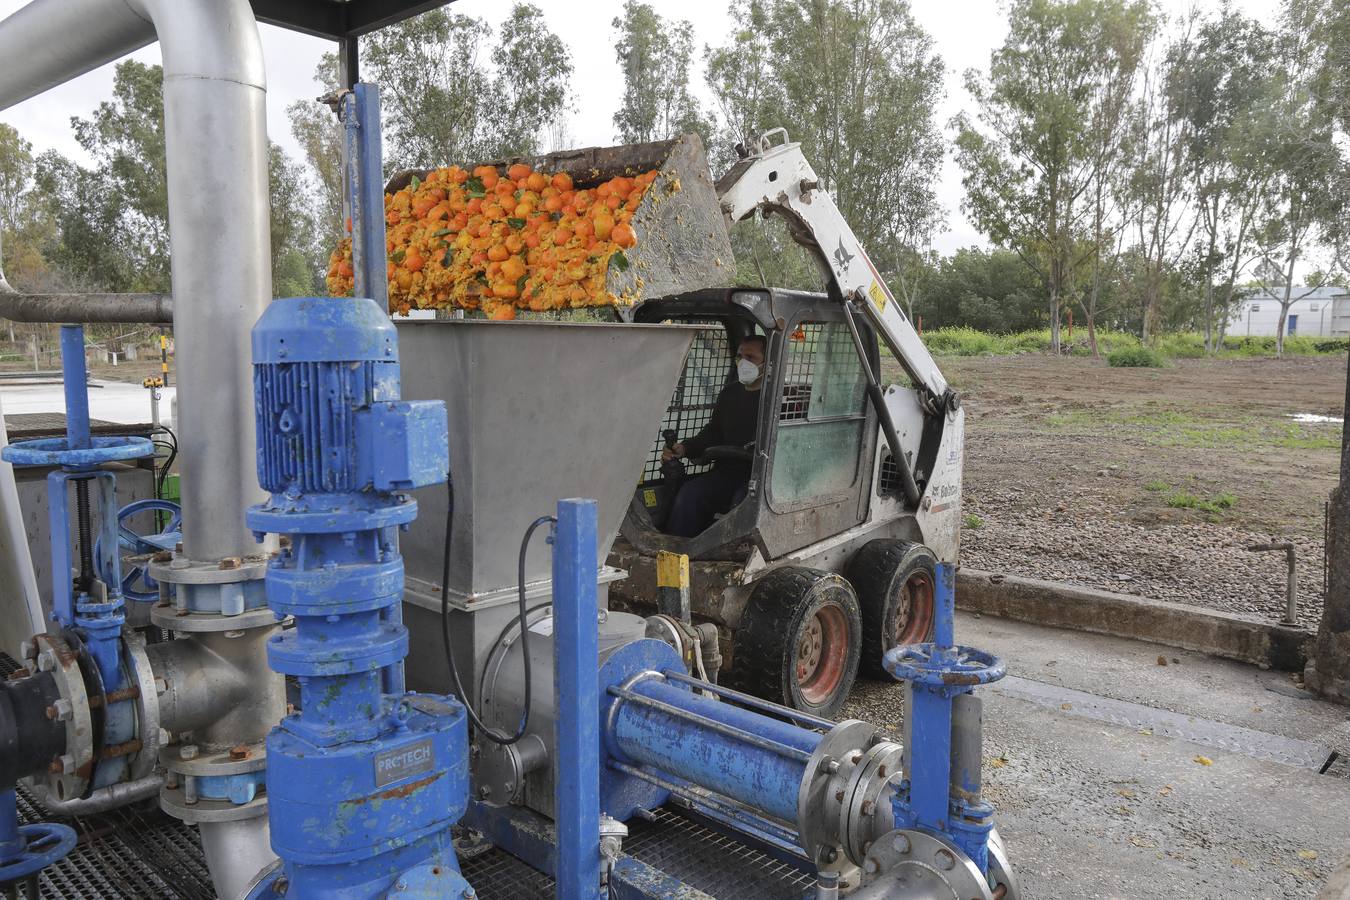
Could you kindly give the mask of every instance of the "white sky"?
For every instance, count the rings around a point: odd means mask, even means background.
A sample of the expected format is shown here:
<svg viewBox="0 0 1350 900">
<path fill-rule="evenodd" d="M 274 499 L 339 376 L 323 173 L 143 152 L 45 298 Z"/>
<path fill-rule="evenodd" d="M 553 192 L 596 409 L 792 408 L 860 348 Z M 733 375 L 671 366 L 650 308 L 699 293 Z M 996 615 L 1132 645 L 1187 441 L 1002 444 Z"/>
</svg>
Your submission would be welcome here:
<svg viewBox="0 0 1350 900">
<path fill-rule="evenodd" d="M 554 0 L 536 0 L 552 29 L 574 50 L 574 110 L 567 125 L 578 147 L 614 143 L 612 119 L 622 92 L 622 75 L 612 49 L 613 32 L 607 25 L 620 11 L 624 0 L 589 0 L 584 4 Z M 959 111 L 974 108 L 961 83 L 966 68 L 987 68 L 990 52 L 1000 45 L 1006 33 L 1003 5 L 995 0 L 910 0 L 914 16 L 932 36 L 947 68 L 946 95 L 936 114 L 941 128 Z M 85 158 L 68 125 L 72 116 L 86 116 L 111 93 L 111 64 L 0 113 L 0 121 L 12 125 L 40 152 L 52 147 L 75 159 Z M 285 108 L 296 99 L 312 99 L 319 91 L 311 79 L 318 57 L 334 44 L 263 24 L 261 31 L 268 76 L 268 125 L 271 138 L 299 158 L 285 115 Z M 693 24 L 697 46 L 721 43 L 730 26 L 726 0 L 648 0 L 665 17 L 687 19 Z M 943 253 L 984 241 L 959 212 L 962 195 L 959 170 L 949 155 L 944 163 L 938 191 L 939 200 L 947 212 L 947 231 L 935 238 L 934 247 Z M 457 0 L 453 10 L 498 24 L 510 6 L 502 0 Z M 1233 6 L 1274 26 L 1280 0 L 1236 0 Z M 1218 7 L 1218 0 L 1156 0 L 1168 15 L 1180 15 L 1195 6 L 1203 10 Z M 132 55 L 145 63 L 159 63 L 159 47 L 152 45 Z M 6 17 L 25 4 L 25 0 L 0 0 L 0 17 Z M 694 81 L 708 104 L 712 100 L 703 88 L 701 60 Z M 6 60 L 5 65 L 22 65 L 22 60 Z"/>
</svg>

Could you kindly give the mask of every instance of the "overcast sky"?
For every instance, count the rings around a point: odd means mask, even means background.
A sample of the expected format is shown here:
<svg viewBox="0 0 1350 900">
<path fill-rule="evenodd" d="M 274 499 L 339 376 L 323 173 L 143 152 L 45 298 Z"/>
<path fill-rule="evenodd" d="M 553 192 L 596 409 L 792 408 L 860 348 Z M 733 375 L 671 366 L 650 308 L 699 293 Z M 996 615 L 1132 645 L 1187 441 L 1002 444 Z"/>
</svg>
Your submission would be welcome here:
<svg viewBox="0 0 1350 900">
<path fill-rule="evenodd" d="M 550 26 L 574 51 L 573 111 L 567 125 L 579 146 L 613 143 L 612 119 L 620 98 L 623 78 L 612 49 L 612 31 L 606 24 L 619 13 L 624 0 L 589 0 L 584 4 L 554 0 L 534 0 L 544 11 Z M 910 0 L 915 19 L 932 35 L 947 68 L 946 95 L 936 116 L 943 129 L 952 115 L 973 105 L 962 86 L 961 73 L 970 68 L 987 68 L 990 53 L 1007 34 L 1002 4 L 994 0 Z M 73 158 L 84 158 L 68 125 L 71 116 L 89 114 L 111 91 L 112 65 L 108 65 L 1 113 L 0 120 L 14 126 L 39 152 L 52 147 Z M 319 92 L 311 77 L 319 55 L 335 46 L 326 41 L 263 25 L 261 31 L 268 76 L 268 121 L 270 137 L 294 155 L 300 154 L 289 132 L 284 109 L 296 99 L 312 99 Z M 720 43 L 729 29 L 726 0 L 649 0 L 661 15 L 687 19 L 693 24 L 697 46 Z M 959 171 L 949 155 L 943 167 L 938 196 L 947 213 L 947 231 L 936 238 L 935 247 L 944 254 L 982 240 L 959 211 L 962 194 Z M 498 24 L 510 6 L 501 0 L 457 0 L 454 10 Z M 1274 25 L 1280 0 L 1236 0 L 1235 7 Z M 1179 16 L 1195 5 L 1203 10 L 1218 7 L 1218 0 L 1157 0 L 1166 13 Z M 158 46 L 152 45 L 133 55 L 146 63 L 160 62 Z M 0 18 L 25 5 L 25 0 L 0 0 Z M 702 90 L 702 62 L 694 82 Z M 6 65 L 22 65 L 22 60 L 5 60 Z"/>
</svg>

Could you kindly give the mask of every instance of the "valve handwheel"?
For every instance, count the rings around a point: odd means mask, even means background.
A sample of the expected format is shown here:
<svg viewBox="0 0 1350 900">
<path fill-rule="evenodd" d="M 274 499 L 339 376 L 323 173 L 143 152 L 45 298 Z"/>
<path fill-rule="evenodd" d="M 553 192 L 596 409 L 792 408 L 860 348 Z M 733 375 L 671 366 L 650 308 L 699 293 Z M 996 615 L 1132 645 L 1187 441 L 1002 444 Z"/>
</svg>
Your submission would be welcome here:
<svg viewBox="0 0 1350 900">
<path fill-rule="evenodd" d="M 1000 658 L 984 651 L 964 646 L 941 647 L 934 643 L 924 643 L 893 648 L 885 654 L 885 667 L 896 679 L 938 687 L 959 688 L 991 683 L 1002 678 L 1006 671 L 1005 665 Z"/>
<path fill-rule="evenodd" d="M 0 790 L 0 890 L 9 891 L 20 885 L 25 885 L 24 895 L 37 898 L 37 876 L 42 869 L 66 856 L 77 844 L 77 835 L 71 827 L 55 823 L 18 825 L 16 801 L 13 788 Z"/>
<path fill-rule="evenodd" d="M 178 541 L 182 526 L 181 508 L 176 502 L 158 499 L 145 499 L 130 503 L 120 509 L 117 516 L 119 549 L 125 556 L 142 557 L 164 550 L 171 550 Z M 123 558 L 121 589 L 124 598 L 139 601 L 158 600 L 158 582 L 148 574 L 148 560 L 133 561 Z M 156 534 L 141 535 L 132 530 L 126 522 L 139 514 L 149 512 L 166 512 L 170 515 L 165 526 Z M 102 558 L 96 547 L 95 558 Z"/>
</svg>

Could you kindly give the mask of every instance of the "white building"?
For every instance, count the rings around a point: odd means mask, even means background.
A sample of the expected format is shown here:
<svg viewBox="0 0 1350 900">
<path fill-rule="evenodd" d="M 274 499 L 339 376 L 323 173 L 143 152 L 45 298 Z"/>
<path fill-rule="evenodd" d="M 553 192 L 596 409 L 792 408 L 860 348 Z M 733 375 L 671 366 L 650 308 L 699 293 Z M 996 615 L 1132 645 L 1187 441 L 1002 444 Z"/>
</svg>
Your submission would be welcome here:
<svg viewBox="0 0 1350 900">
<path fill-rule="evenodd" d="M 1294 300 L 1290 307 L 1285 330 L 1286 335 L 1303 335 L 1317 337 L 1350 336 L 1350 292 L 1345 288 L 1336 286 L 1313 288 L 1295 285 L 1290 293 Z M 1233 336 L 1274 336 L 1277 332 L 1284 289 L 1279 286 L 1257 290 L 1241 302 L 1228 324 L 1226 334 Z"/>
</svg>

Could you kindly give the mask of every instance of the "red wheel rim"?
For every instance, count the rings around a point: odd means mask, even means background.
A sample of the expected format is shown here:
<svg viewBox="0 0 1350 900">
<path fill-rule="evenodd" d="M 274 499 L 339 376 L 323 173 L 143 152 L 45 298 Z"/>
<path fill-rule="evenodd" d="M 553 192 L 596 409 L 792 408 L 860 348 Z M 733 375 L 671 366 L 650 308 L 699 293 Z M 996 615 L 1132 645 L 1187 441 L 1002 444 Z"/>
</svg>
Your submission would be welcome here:
<svg viewBox="0 0 1350 900">
<path fill-rule="evenodd" d="M 891 634 L 891 646 L 901 646 L 927 641 L 932 630 L 934 615 L 934 584 L 931 573 L 924 568 L 912 572 L 901 587 L 893 615 Z"/>
<path fill-rule="evenodd" d="M 838 604 L 831 603 L 817 609 L 811 619 L 804 623 L 797 637 L 796 677 L 800 694 L 809 704 L 818 705 L 828 700 L 841 682 L 846 666 L 848 654 L 848 635 L 847 622 L 842 609 Z"/>
</svg>

